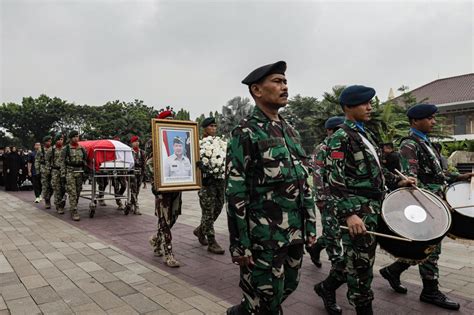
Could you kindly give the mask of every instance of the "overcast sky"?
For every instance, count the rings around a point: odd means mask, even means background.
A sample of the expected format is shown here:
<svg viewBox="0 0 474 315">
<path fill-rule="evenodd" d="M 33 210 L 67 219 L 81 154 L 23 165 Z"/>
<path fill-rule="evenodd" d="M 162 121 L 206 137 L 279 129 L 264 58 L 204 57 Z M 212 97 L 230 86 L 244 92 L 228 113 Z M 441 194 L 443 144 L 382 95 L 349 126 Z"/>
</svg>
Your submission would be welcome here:
<svg viewBox="0 0 474 315">
<path fill-rule="evenodd" d="M 473 72 L 473 6 L 471 1 L 341 1 L 219 1 L 74 0 L 0 0 L 1 53 L 0 86 L 0 102 L 20 102 L 23 96 L 37 96 L 43 93 L 80 104 L 100 105 L 110 100 L 125 100 L 142 99 L 147 104 L 159 108 L 169 105 L 190 110 L 192 117 L 218 109 L 234 96 L 248 96 L 247 88 L 239 82 L 257 66 L 281 60 L 288 62 L 287 75 L 290 95 L 320 96 L 334 85 L 362 84 L 374 87 L 382 100 L 386 99 L 390 88 L 396 89 L 403 84 L 415 88 L 436 79 Z"/>
</svg>

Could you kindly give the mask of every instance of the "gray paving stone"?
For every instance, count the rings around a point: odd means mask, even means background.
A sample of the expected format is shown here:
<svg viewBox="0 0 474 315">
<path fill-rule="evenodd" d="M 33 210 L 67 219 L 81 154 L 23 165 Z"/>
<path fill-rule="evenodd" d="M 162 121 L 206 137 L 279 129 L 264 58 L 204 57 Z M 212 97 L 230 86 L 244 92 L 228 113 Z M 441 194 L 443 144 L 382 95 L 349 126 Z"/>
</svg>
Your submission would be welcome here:
<svg viewBox="0 0 474 315">
<path fill-rule="evenodd" d="M 126 271 L 122 271 L 113 273 L 116 277 L 129 284 L 134 283 L 140 282 L 144 282 L 145 280 L 146 279 L 138 275 L 134 272 L 129 270 L 124 270 Z"/>
<path fill-rule="evenodd" d="M 116 295 L 120 297 L 137 293 L 137 290 L 136 290 L 129 285 L 124 282 L 120 280 L 116 281 L 110 282 L 104 284 L 106 288 Z"/>
<path fill-rule="evenodd" d="M 49 260 L 45 258 L 40 258 L 42 259 L 38 259 L 30 260 L 31 264 L 37 269 L 42 269 L 54 267 L 54 266 Z"/>
<path fill-rule="evenodd" d="M 5 286 L 17 284 L 20 284 L 20 281 L 18 277 L 14 272 L 9 272 L 11 273 L 1 273 L 0 276 L 0 286 Z"/>
<path fill-rule="evenodd" d="M 41 311 L 30 296 L 22 298 L 21 298 L 9 301 L 7 301 L 7 305 L 12 315 L 17 315 L 15 314 L 22 315 L 28 315 L 41 314 Z"/>
<path fill-rule="evenodd" d="M 61 298 L 51 286 L 44 286 L 46 287 L 41 287 L 33 289 L 28 290 L 31 296 L 37 304 L 41 304 L 45 303 L 54 302 L 61 299 Z"/>
<path fill-rule="evenodd" d="M 125 303 L 118 297 L 109 291 L 106 290 L 94 293 L 91 297 L 102 309 L 107 310 L 125 305 Z"/>
<path fill-rule="evenodd" d="M 148 297 L 150 297 L 166 293 L 166 291 L 147 281 L 147 282 L 131 284 L 131 286 L 143 294 Z"/>
<path fill-rule="evenodd" d="M 78 266 L 85 271 L 89 273 L 95 271 L 103 270 L 103 268 L 96 263 L 91 261 L 87 261 L 85 262 L 77 263 L 77 267 Z"/>
<path fill-rule="evenodd" d="M 68 269 L 63 271 L 64 274 L 70 279 L 74 282 L 75 281 L 83 279 L 90 278 L 90 275 L 81 269 L 79 268 L 75 268 L 71 269 Z"/>
<path fill-rule="evenodd" d="M 85 278 L 87 279 L 83 279 L 75 281 L 75 284 L 87 294 L 93 294 L 93 293 L 105 290 L 105 287 L 96 280 L 93 278 Z"/>
<path fill-rule="evenodd" d="M 75 284 L 68 278 L 64 275 L 59 277 L 53 278 L 48 280 L 48 282 L 55 291 L 71 289 L 77 288 Z"/>
<path fill-rule="evenodd" d="M 85 304 L 77 306 L 73 306 L 72 308 L 75 314 L 78 315 L 102 315 L 107 313 L 99 307 L 96 303 L 87 303 L 89 304 Z"/>
<path fill-rule="evenodd" d="M 24 286 L 20 283 L 21 284 L 15 284 L 11 285 L 3 286 L 0 287 L 0 292 L 2 295 L 4 300 L 8 302 L 8 301 L 26 297 L 29 297 L 29 294 Z"/>
<path fill-rule="evenodd" d="M 5 302 L 2 296 L 0 294 L 0 310 L 4 310 L 7 309 L 6 303 Z"/>
<path fill-rule="evenodd" d="M 180 300 L 176 297 L 172 295 L 169 293 L 165 293 L 165 294 L 154 296 L 150 298 L 164 308 L 172 313 L 179 313 L 193 309 L 193 306 L 185 302 Z"/>
<path fill-rule="evenodd" d="M 40 305 L 38 306 L 45 315 L 61 315 L 74 314 L 72 310 L 68 307 L 68 305 L 61 300 L 51 302 Z"/>
<path fill-rule="evenodd" d="M 78 288 L 73 288 L 75 289 L 71 289 L 61 290 L 57 291 L 58 295 L 60 295 L 63 300 L 71 307 L 92 303 L 92 299 L 87 296 L 83 291 Z"/>
<path fill-rule="evenodd" d="M 27 289 L 32 289 L 40 287 L 47 286 L 48 284 L 44 278 L 40 275 L 31 275 L 33 276 L 29 276 L 20 278 L 21 281 Z"/>
<path fill-rule="evenodd" d="M 59 277 L 64 275 L 58 268 L 53 266 L 53 267 L 41 269 L 38 269 L 39 273 L 47 280 L 50 280 L 48 279 Z"/>
<path fill-rule="evenodd" d="M 145 313 L 160 309 L 162 309 L 162 307 L 156 303 L 149 299 L 147 297 L 140 293 L 135 293 L 137 294 L 126 295 L 128 296 L 123 296 L 122 298 L 125 302 L 136 310 L 140 313 Z"/>
</svg>

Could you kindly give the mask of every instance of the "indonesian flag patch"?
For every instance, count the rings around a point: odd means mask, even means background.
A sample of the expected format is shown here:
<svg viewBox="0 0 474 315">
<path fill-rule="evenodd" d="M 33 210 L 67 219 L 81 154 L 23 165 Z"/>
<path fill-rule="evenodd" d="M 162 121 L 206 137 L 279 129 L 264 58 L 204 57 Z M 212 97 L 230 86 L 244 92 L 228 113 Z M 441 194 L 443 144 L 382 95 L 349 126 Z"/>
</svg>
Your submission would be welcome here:
<svg viewBox="0 0 474 315">
<path fill-rule="evenodd" d="M 331 154 L 331 158 L 334 159 L 344 159 L 344 152 L 338 151 L 332 151 Z"/>
</svg>

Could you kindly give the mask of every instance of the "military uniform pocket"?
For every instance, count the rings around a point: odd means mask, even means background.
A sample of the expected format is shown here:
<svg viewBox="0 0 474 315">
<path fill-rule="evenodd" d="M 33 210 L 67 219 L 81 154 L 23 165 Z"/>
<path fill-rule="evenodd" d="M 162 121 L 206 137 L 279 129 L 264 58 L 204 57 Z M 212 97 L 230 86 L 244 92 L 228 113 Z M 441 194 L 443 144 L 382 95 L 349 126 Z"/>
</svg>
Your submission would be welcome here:
<svg viewBox="0 0 474 315">
<path fill-rule="evenodd" d="M 263 168 L 264 178 L 263 179 L 264 183 L 272 184 L 278 182 L 284 181 L 288 175 L 289 167 L 289 158 L 290 160 L 289 152 L 285 144 L 277 142 L 276 143 L 272 143 L 266 147 L 259 142 L 259 148 L 266 149 L 261 151 L 262 152 Z"/>
</svg>

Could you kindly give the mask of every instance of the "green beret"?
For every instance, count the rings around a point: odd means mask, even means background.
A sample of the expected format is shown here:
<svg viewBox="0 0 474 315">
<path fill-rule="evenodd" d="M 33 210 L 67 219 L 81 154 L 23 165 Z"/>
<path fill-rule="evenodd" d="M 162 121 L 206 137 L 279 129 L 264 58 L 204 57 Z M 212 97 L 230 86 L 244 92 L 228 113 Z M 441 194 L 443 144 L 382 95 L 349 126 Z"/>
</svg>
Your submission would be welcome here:
<svg viewBox="0 0 474 315">
<path fill-rule="evenodd" d="M 52 140 L 52 137 L 48 135 L 48 136 L 43 137 L 43 142 L 46 142 Z"/>
<path fill-rule="evenodd" d="M 212 124 L 215 124 L 216 122 L 214 117 L 208 117 L 206 118 L 202 121 L 201 126 L 203 128 L 205 128 Z"/>
<path fill-rule="evenodd" d="M 176 136 L 173 140 L 173 144 L 178 144 L 176 143 L 180 144 L 184 144 L 182 140 L 179 136 Z"/>
<path fill-rule="evenodd" d="M 74 137 L 79 135 L 78 131 L 73 130 L 73 132 L 72 130 L 69 134 L 69 139 L 73 138 Z"/>
<path fill-rule="evenodd" d="M 61 133 L 57 133 L 54 138 L 54 142 L 56 142 L 60 140 L 62 137 L 63 139 L 63 135 Z"/>
</svg>

